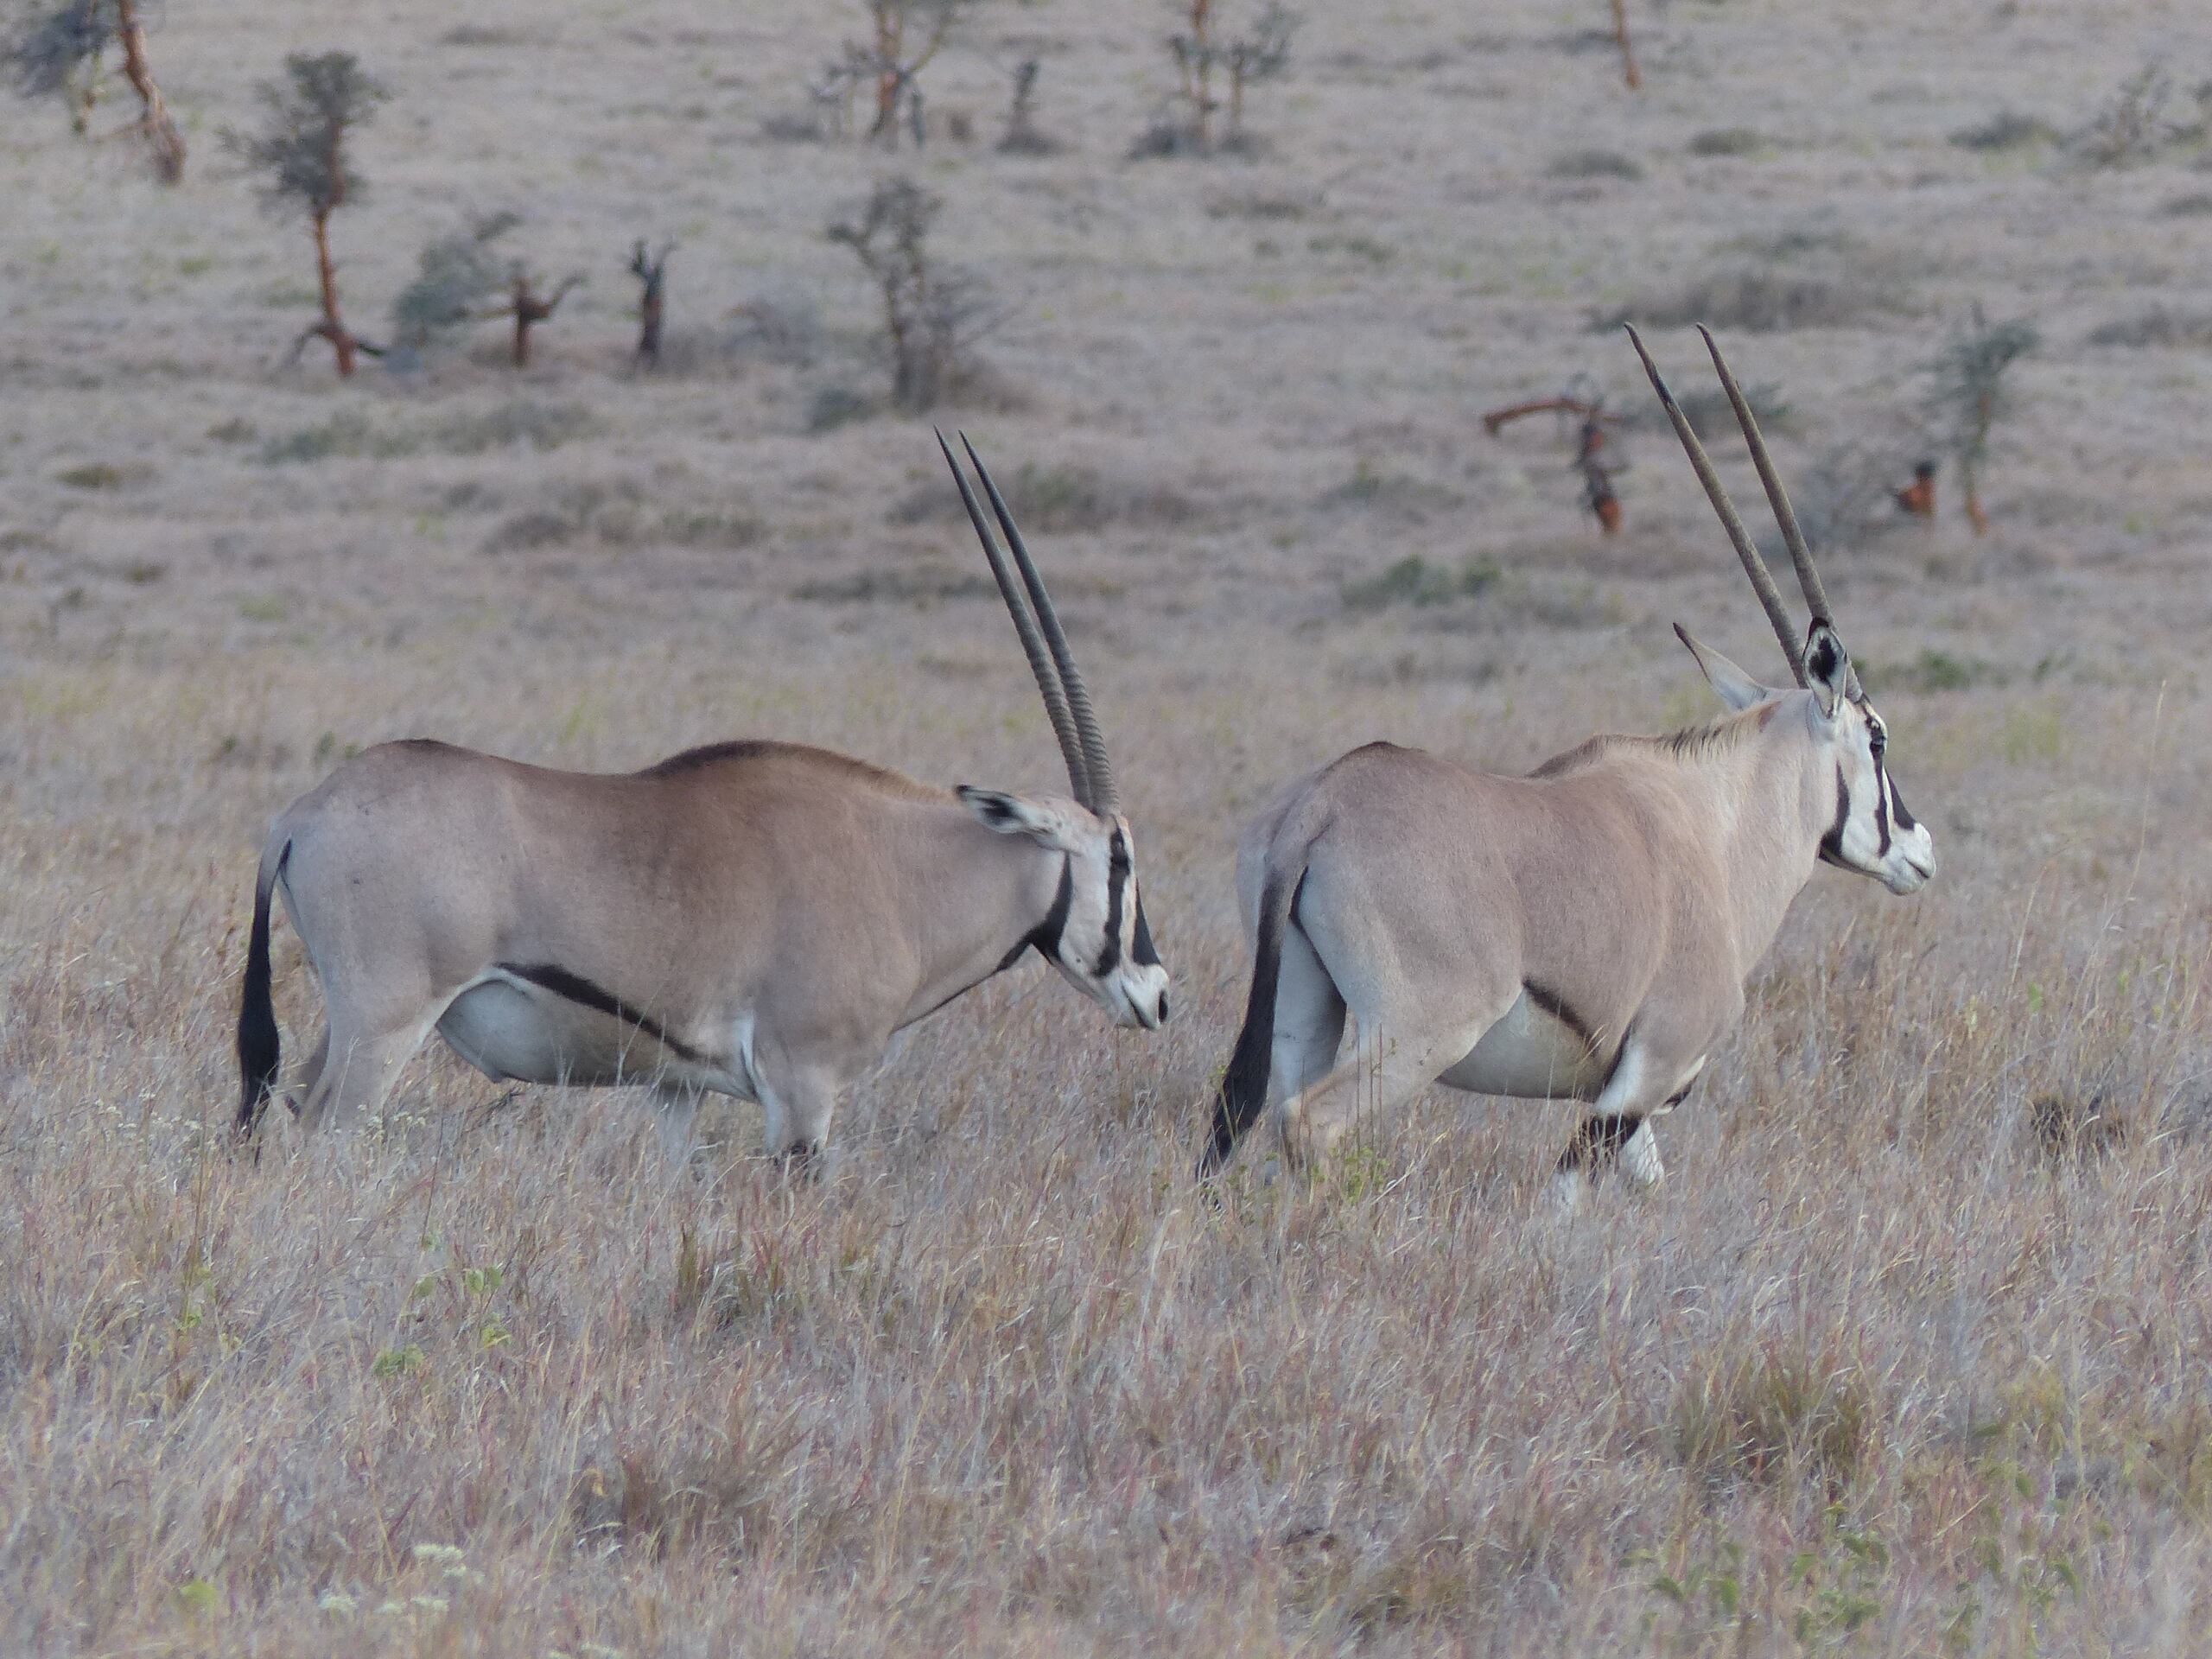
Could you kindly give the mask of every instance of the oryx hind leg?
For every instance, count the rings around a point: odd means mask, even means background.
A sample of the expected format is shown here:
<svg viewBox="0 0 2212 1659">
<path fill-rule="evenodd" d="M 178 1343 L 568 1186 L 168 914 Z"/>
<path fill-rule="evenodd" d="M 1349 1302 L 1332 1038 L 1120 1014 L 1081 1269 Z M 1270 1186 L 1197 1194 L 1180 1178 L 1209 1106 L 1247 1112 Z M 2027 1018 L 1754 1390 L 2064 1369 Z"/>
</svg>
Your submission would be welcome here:
<svg viewBox="0 0 2212 1659">
<path fill-rule="evenodd" d="M 1301 929 L 1293 925 L 1285 930 L 1281 946 L 1266 1109 L 1275 1109 L 1287 1098 L 1325 1078 L 1334 1064 L 1342 1042 L 1347 1018 L 1347 1004 Z"/>
<path fill-rule="evenodd" d="M 300 1107 L 299 1120 L 302 1133 L 310 1135 L 327 1127 L 343 1135 L 365 1115 L 380 1111 L 406 1065 L 423 1044 L 443 1009 L 419 1013 L 404 1022 L 389 1022 L 367 1029 L 334 1015 L 326 1033 L 322 1065 Z"/>
<path fill-rule="evenodd" d="M 1286 1163 L 1300 1169 L 1326 1156 L 1358 1119 L 1386 1115 L 1431 1083 L 1473 1046 L 1504 1011 L 1502 1006 L 1440 1030 L 1434 1022 L 1363 1019 L 1351 1055 L 1316 1083 L 1285 1098 L 1276 1109 L 1275 1120 Z"/>
</svg>

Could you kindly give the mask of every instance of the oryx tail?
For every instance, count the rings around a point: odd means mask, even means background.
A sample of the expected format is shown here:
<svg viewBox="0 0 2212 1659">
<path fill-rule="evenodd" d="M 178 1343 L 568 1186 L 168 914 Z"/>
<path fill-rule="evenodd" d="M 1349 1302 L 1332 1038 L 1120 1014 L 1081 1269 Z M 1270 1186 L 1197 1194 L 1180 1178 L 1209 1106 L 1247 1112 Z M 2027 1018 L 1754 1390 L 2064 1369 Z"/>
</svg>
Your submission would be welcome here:
<svg viewBox="0 0 2212 1659">
<path fill-rule="evenodd" d="M 1262 888 L 1254 956 L 1254 970 L 1244 1021 L 1217 1099 L 1211 1141 L 1201 1159 L 1197 1173 L 1204 1179 L 1218 1170 L 1265 1107 L 1272 1063 L 1276 1004 L 1284 938 L 1304 888 L 1306 871 L 1302 859 L 1296 866 L 1270 872 Z"/>
<path fill-rule="evenodd" d="M 281 1038 L 273 1011 L 270 945 L 272 893 L 291 852 L 291 840 L 271 841 L 258 871 L 237 1034 L 237 1051 L 241 1073 L 241 1099 L 237 1127 L 243 1135 L 251 1133 L 275 1085 L 281 1062 Z"/>
</svg>

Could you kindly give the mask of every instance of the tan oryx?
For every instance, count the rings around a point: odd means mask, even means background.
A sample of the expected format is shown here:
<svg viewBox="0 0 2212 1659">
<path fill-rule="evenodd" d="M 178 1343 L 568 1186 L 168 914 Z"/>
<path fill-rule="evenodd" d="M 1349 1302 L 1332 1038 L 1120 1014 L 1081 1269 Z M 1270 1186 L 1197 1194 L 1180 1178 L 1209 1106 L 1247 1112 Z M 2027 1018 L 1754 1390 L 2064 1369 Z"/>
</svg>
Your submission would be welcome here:
<svg viewBox="0 0 2212 1659">
<path fill-rule="evenodd" d="M 405 1063 L 432 1032 L 493 1080 L 593 1085 L 649 1084 L 657 1091 L 664 1142 L 681 1158 L 702 1091 L 750 1098 L 765 1108 L 766 1150 L 805 1161 L 822 1147 L 841 1089 L 880 1059 L 891 1036 L 1036 950 L 1123 1026 L 1155 1029 L 1168 1018 L 1167 976 L 1151 940 L 1109 755 L 1054 608 L 1001 493 L 968 448 L 1012 555 L 1012 571 L 943 435 L 939 438 L 1036 678 L 1069 772 L 1073 798 L 931 786 L 840 753 L 791 744 L 745 741 L 688 751 L 635 773 L 602 776 L 548 770 L 432 741 L 388 742 L 353 759 L 276 818 L 260 863 L 237 1045 L 244 1079 L 239 1127 L 251 1132 L 280 1069 L 268 946 L 271 893 L 280 890 L 321 988 L 328 1020 L 297 1109 L 305 1130 L 378 1106 Z"/>
<path fill-rule="evenodd" d="M 1286 1160 L 1294 1168 L 1327 1150 L 1360 1112 L 1389 1109 L 1434 1080 L 1479 1093 L 1590 1103 L 1558 1166 L 1554 1196 L 1571 1206 L 1612 1161 L 1641 1187 L 1662 1175 L 1650 1120 L 1680 1102 L 1744 1007 L 1744 982 L 1821 860 L 1874 878 L 1898 894 L 1916 891 L 1934 870 L 1931 836 L 1905 810 L 1887 775 L 1885 728 L 1864 694 L 1835 629 L 1818 574 L 1746 403 L 1708 334 L 1706 338 L 1791 554 L 1813 619 L 1802 651 L 1773 579 L 1639 338 L 1635 346 L 1782 642 L 1797 689 L 1773 690 L 1676 629 L 1730 715 L 1713 724 L 1656 738 L 1599 736 L 1518 778 L 1484 773 L 1429 753 L 1376 743 L 1348 753 L 1280 792 L 1239 845 L 1238 881 L 1255 964 L 1244 1023 L 1218 1095 L 1200 1176 L 1217 1171 L 1263 1109 L 1272 1106 Z M 1357 1021 L 1353 1052 L 1338 1063 L 1347 1012 Z"/>
</svg>

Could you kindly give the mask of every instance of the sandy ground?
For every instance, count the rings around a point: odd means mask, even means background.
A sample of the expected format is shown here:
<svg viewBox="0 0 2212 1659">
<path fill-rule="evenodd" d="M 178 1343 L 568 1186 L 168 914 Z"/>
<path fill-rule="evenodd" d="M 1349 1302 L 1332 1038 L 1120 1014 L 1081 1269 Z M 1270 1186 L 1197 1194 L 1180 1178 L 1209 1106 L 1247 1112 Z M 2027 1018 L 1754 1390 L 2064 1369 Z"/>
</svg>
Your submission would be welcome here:
<svg viewBox="0 0 2212 1659">
<path fill-rule="evenodd" d="M 552 3 L 470 12 L 393 0 L 370 8 L 169 7 L 151 49 L 193 148 L 187 184 L 164 191 L 43 105 L 0 107 L 0 1629 L 18 1652 L 1009 1652 L 2194 1651 L 2211 1589 L 2212 1435 L 2202 1230 L 2212 1200 L 2212 885 L 2203 645 L 2212 635 L 2212 17 L 2190 4 L 1630 3 L 1647 84 L 1626 93 L 1599 4 L 1312 6 L 1286 76 L 1249 95 L 1255 156 L 1127 160 L 1173 79 L 1154 5 L 990 4 L 931 68 L 925 152 L 772 138 L 861 9 Z M 869 289 L 824 226 L 897 173 L 943 197 L 935 245 L 995 294 L 987 387 L 931 416 L 968 430 L 1024 505 L 1113 741 L 1181 1014 L 1157 1038 L 1114 1033 L 1039 968 L 995 982 L 918 1030 L 840 1115 L 836 1179 L 794 1192 L 744 1155 L 758 1113 L 734 1109 L 709 1176 L 670 1192 L 640 1100 L 491 1085 L 435 1054 L 346 1159 L 229 1152 L 230 1036 L 253 860 L 270 817 L 359 746 L 420 733 L 557 766 L 615 769 L 738 734 L 824 742 L 937 781 L 1054 787 L 1052 744 L 923 420 L 892 415 L 810 430 L 823 391 L 882 392 Z M 1318 1185 L 1198 1207 L 1184 1172 L 1244 995 L 1230 868 L 1236 826 L 1281 779 L 1376 736 L 1518 769 L 1597 730 L 1662 731 L 1709 712 L 1672 620 L 1775 677 L 1781 660 L 1610 319 L 1642 315 L 1680 391 L 1709 384 L 1681 311 L 1712 299 L 1734 364 L 1788 407 L 1775 447 L 1793 480 L 1919 454 L 1924 367 L 1973 308 L 2037 326 L 1986 472 L 1991 533 L 1968 532 L 1949 466 L 1932 524 L 1880 514 L 1830 536 L 1829 585 L 1943 872 L 1913 901 L 1821 871 L 1752 986 L 1745 1025 L 1665 1131 L 1669 1185 L 1557 1228 L 1536 1213 L 1567 1110 L 1436 1095 L 1385 1125 Z M 265 215 L 219 140 L 286 51 L 343 47 L 393 90 L 356 152 L 370 189 L 333 225 L 350 320 L 375 339 L 423 243 L 493 209 L 541 275 L 588 274 L 516 372 L 495 325 L 408 373 L 284 360 L 314 302 L 304 227 Z M 1484 435 L 1482 411 L 1580 384 L 1626 412 L 1624 533 L 1599 537 L 1548 419 Z M 2073 143 L 2147 64 L 2168 77 L 2150 154 L 2100 167 Z M 629 246 L 671 237 L 669 367 L 634 372 Z M 1010 68 L 1033 55 L 1052 156 L 996 153 Z M 281 932 L 279 1006 L 293 1053 L 313 1036 L 314 988 Z M 1746 275 L 1813 305 L 1810 325 L 1766 329 L 1736 301 Z M 1953 138 L 2010 111 L 2059 136 L 1998 150 Z M 1748 512 L 1757 488 L 1734 444 L 1716 446 Z"/>
</svg>

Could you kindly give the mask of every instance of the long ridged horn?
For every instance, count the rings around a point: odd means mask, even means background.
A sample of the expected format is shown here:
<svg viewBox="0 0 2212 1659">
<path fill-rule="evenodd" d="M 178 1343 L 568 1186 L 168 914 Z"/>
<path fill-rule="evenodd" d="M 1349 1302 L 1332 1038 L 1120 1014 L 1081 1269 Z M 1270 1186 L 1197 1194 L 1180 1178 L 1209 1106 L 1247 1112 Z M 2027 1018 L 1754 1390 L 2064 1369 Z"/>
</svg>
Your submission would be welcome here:
<svg viewBox="0 0 2212 1659">
<path fill-rule="evenodd" d="M 941 429 L 935 433 L 957 485 L 962 501 L 978 534 L 996 582 L 1036 680 L 1067 768 L 1072 793 L 1080 804 L 1091 806 L 1092 783 L 1072 713 L 1037 622 L 987 524 L 980 506 Z M 1012 525 L 1001 509 L 1001 522 Z"/>
<path fill-rule="evenodd" d="M 1020 574 L 1052 656 L 1072 718 L 1090 788 L 1088 795 L 1078 792 L 1078 800 L 1101 816 L 1110 816 L 1118 810 L 1118 797 L 1104 741 L 1098 726 L 1080 672 L 1075 663 L 1052 602 L 1000 491 L 963 432 L 961 442 L 984 487 Z"/>
<path fill-rule="evenodd" d="M 1633 324 L 1624 325 L 1695 473 L 1737 553 L 1776 633 L 1797 684 L 1802 687 L 1808 683 L 1793 622 L 1783 597 L 1763 556 L 1758 552 L 1700 442 L 1668 386 Z"/>
<path fill-rule="evenodd" d="M 1701 323 L 1697 329 L 1706 342 L 1720 381 L 1732 407 L 1791 558 L 1803 594 L 1815 620 L 1834 626 L 1834 616 L 1810 550 L 1758 428 L 1750 404 L 1729 369 L 1711 331 Z M 1848 671 L 1847 693 L 1855 699 L 1861 695 L 1854 668 Z"/>
</svg>

